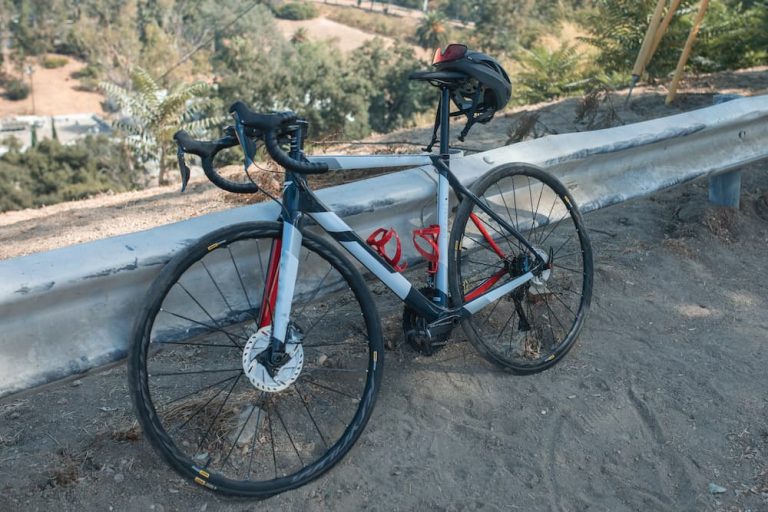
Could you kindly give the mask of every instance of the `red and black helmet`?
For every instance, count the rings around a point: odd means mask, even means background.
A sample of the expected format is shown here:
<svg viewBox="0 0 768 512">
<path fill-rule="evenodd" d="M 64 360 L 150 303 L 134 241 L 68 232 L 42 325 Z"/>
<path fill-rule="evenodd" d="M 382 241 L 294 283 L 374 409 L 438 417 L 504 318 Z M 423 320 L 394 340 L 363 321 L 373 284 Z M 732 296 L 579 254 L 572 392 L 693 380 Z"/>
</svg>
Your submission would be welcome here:
<svg viewBox="0 0 768 512">
<path fill-rule="evenodd" d="M 495 112 L 505 107 L 511 96 L 511 82 L 507 73 L 495 59 L 483 53 L 470 50 L 464 44 L 450 44 L 444 50 L 438 49 L 435 54 L 433 61 L 433 68 L 437 71 L 463 73 L 468 79 L 456 82 L 456 87 L 452 89 L 452 98 L 454 102 L 461 111 L 472 111 L 476 118 L 476 122 L 486 122 L 490 120 Z"/>
</svg>

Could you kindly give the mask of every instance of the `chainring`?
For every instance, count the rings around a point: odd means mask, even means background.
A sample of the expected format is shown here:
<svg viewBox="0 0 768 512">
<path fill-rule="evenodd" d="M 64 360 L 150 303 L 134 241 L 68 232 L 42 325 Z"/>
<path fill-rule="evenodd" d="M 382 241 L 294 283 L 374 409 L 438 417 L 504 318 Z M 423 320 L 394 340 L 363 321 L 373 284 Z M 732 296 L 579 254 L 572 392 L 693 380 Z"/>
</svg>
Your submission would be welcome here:
<svg viewBox="0 0 768 512">
<path fill-rule="evenodd" d="M 413 349 L 423 355 L 431 356 L 443 347 L 447 342 L 450 336 L 450 332 L 435 335 L 430 338 L 427 334 L 427 320 L 410 307 L 405 306 L 403 310 L 402 321 L 402 326 L 404 338 Z M 434 289 L 430 287 L 425 287 L 420 289 L 421 293 L 429 297 L 434 293 Z"/>
</svg>

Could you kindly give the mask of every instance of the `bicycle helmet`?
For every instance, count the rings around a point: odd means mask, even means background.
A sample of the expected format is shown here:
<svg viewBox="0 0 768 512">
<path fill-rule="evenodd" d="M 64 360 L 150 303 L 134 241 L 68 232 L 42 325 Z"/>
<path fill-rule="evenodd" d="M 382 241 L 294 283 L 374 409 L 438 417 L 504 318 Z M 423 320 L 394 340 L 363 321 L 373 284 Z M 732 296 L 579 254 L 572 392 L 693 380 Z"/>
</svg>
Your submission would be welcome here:
<svg viewBox="0 0 768 512">
<path fill-rule="evenodd" d="M 432 63 L 433 70 L 416 72 L 409 74 L 410 79 L 428 81 L 433 85 L 448 89 L 453 103 L 458 107 L 458 111 L 448 114 L 452 117 L 463 115 L 467 117 L 467 122 L 458 139 L 463 141 L 473 125 L 478 122 L 484 124 L 492 119 L 496 111 L 506 106 L 511 96 L 511 82 L 506 72 L 495 59 L 483 53 L 470 50 L 464 44 L 450 44 L 443 50 L 437 49 Z M 438 128 L 440 123 L 440 109 L 438 107 L 432 139 L 426 150 L 430 152 L 437 139 Z"/>
<path fill-rule="evenodd" d="M 456 87 L 451 88 L 452 99 L 462 113 L 471 114 L 474 122 L 486 123 L 491 120 L 497 110 L 504 108 L 511 98 L 511 82 L 507 73 L 495 59 L 483 53 L 470 50 L 464 45 L 452 44 L 442 51 L 438 49 L 433 60 L 433 67 L 436 71 L 447 72 L 457 72 L 467 75 L 467 79 L 456 82 Z"/>
</svg>

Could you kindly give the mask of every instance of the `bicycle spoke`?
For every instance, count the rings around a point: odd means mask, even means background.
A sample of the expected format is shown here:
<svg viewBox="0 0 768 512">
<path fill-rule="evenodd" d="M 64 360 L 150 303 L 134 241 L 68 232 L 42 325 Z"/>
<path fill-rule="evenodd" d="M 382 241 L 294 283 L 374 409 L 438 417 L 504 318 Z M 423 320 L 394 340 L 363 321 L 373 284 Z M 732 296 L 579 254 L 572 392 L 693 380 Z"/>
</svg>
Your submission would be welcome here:
<svg viewBox="0 0 768 512">
<path fill-rule="evenodd" d="M 304 465 L 304 463 L 293 439 L 289 432 L 285 423 L 276 405 L 275 406 L 275 412 L 277 415 L 279 421 L 283 427 L 290 442 L 301 464 Z"/>
<path fill-rule="evenodd" d="M 333 269 L 329 268 L 325 275 L 316 288 L 313 292 L 311 297 L 307 301 L 302 308 L 296 315 L 297 318 L 301 318 L 307 306 L 315 299 L 322 287 L 326 279 L 330 274 Z"/>
<path fill-rule="evenodd" d="M 195 454 L 196 456 L 197 454 L 207 438 L 216 421 L 220 415 L 224 407 L 229 399 L 234 388 L 237 384 L 242 374 L 239 374 L 237 378 L 228 392 L 217 412 L 210 424 L 208 429 L 198 444 Z M 210 463 L 212 459 L 209 457 L 204 467 L 207 468 Z M 195 458 L 193 455 L 193 459 Z"/>
<path fill-rule="evenodd" d="M 313 415 L 312 415 L 306 400 L 302 395 L 299 386 L 296 382 L 296 392 L 305 408 L 309 417 L 320 437 L 325 447 L 327 448 L 328 444 L 319 427 Z"/>
<path fill-rule="evenodd" d="M 307 374 L 311 375 L 311 371 L 326 371 L 333 372 L 354 373 L 366 373 L 369 371 L 366 369 L 346 369 L 338 368 L 316 367 L 306 367 L 305 365 L 304 370 L 310 372 Z"/>
<path fill-rule="evenodd" d="M 349 394 L 319 383 L 312 380 L 305 380 L 305 382 L 311 385 L 342 395 L 357 401 L 359 400 L 359 398 Z"/>
<path fill-rule="evenodd" d="M 226 464 L 229 459 L 241 436 L 252 416 L 256 406 L 254 405 L 248 415 L 242 426 L 239 431 L 238 434 L 233 442 L 231 447 L 226 456 L 222 462 L 222 466 Z M 257 433 L 254 433 L 255 438 Z"/>
<path fill-rule="evenodd" d="M 242 368 L 228 369 L 205 370 L 186 372 L 159 373 L 152 373 L 152 377 L 167 376 L 190 375 L 195 374 L 212 373 L 216 373 L 238 371 L 243 372 Z"/>
<path fill-rule="evenodd" d="M 165 345 L 179 345 L 183 346 L 206 347 L 218 347 L 232 349 L 240 349 L 240 347 L 235 345 L 216 344 L 200 343 L 181 342 L 167 341 L 155 341 L 155 343 Z"/>
<path fill-rule="evenodd" d="M 170 311 L 163 308 L 159 311 L 204 327 L 210 332 L 221 332 L 230 339 L 236 348 L 243 348 L 233 340 L 232 336 L 242 339 L 247 341 L 247 338 L 225 331 L 223 328 L 217 326 L 213 327 L 209 325 L 204 323 L 176 313 Z"/>
<path fill-rule="evenodd" d="M 200 308 L 217 328 L 228 337 L 229 337 L 232 342 L 239 346 L 232 336 L 236 336 L 222 329 L 218 322 L 214 318 L 184 286 L 183 286 L 180 281 L 176 283 Z M 243 337 L 237 336 L 241 338 Z"/>
<path fill-rule="evenodd" d="M 222 380 L 210 385 L 204 387 L 196 391 L 188 393 L 179 397 L 166 402 L 159 407 L 164 408 L 169 405 L 173 403 L 177 402 L 183 399 L 194 395 L 211 388 L 229 381 L 238 377 L 236 375 Z"/>
<path fill-rule="evenodd" d="M 263 408 L 259 407 L 259 412 L 257 416 L 256 423 L 256 427 L 257 429 L 254 433 L 251 443 L 249 459 L 247 471 L 245 477 L 246 480 L 250 475 L 252 469 L 253 457 L 255 453 L 255 449 L 256 441 L 258 437 L 258 428 L 260 424 L 261 418 L 262 409 Z M 264 397 L 266 392 L 262 391 L 259 400 L 263 406 L 264 404 Z"/>
<path fill-rule="evenodd" d="M 267 412 L 269 424 L 270 440 L 271 440 L 272 452 L 274 468 L 274 472 L 275 478 L 278 478 L 277 464 L 277 460 L 276 456 L 274 435 L 272 417 L 269 409 L 267 409 Z"/>
<path fill-rule="evenodd" d="M 253 312 L 254 308 L 246 289 L 242 276 L 236 263 L 230 247 L 231 246 L 227 245 L 227 249 L 234 268 L 236 272 L 241 288 L 246 299 L 246 301 L 249 306 L 249 312 Z M 254 321 L 258 321 L 258 319 L 251 313 L 252 318 Z"/>
</svg>

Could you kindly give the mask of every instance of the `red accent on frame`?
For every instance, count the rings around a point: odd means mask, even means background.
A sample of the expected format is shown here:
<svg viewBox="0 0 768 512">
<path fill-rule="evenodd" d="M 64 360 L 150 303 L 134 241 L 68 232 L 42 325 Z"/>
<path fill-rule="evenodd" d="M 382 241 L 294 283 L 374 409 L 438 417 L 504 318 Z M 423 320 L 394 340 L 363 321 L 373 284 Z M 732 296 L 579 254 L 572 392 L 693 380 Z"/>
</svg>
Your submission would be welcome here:
<svg viewBox="0 0 768 512">
<path fill-rule="evenodd" d="M 470 218 L 494 251 L 501 259 L 505 259 L 505 255 L 501 249 L 496 243 L 482 224 L 479 218 L 476 214 L 470 212 Z"/>
<path fill-rule="evenodd" d="M 507 273 L 506 269 L 502 269 L 494 275 L 490 277 L 487 281 L 473 290 L 469 293 L 465 295 L 464 300 L 466 302 L 473 300 L 487 291 L 495 284 Z"/>
<path fill-rule="evenodd" d="M 269 259 L 268 268 L 259 316 L 259 328 L 270 325 L 276 301 L 278 286 L 279 265 L 282 243 L 282 239 L 278 239 L 273 240 Z"/>
</svg>

